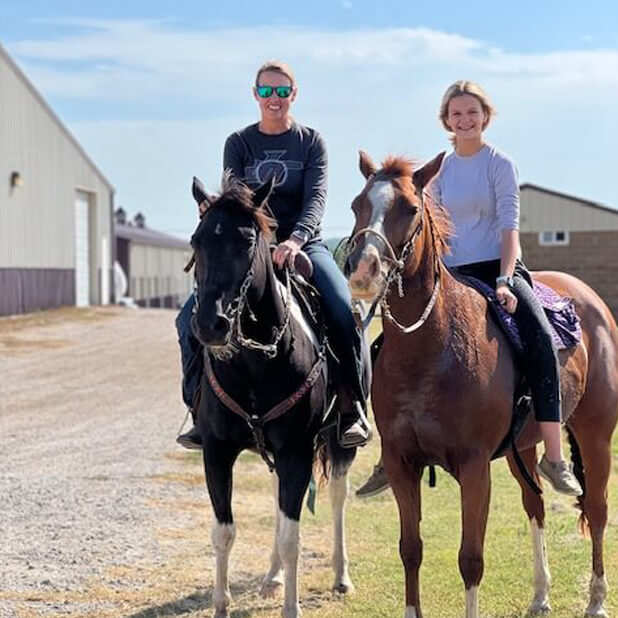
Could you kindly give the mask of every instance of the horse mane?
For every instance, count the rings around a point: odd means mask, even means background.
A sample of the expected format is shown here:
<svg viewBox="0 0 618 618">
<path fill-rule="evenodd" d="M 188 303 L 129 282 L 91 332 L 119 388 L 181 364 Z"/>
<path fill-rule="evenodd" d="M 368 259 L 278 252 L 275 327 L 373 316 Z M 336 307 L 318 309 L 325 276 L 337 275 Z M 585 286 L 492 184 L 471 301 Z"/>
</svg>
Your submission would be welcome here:
<svg viewBox="0 0 618 618">
<path fill-rule="evenodd" d="M 453 235 L 453 226 L 449 215 L 445 208 L 434 199 L 431 194 L 423 188 L 423 195 L 426 213 L 435 249 L 439 257 L 449 252 L 448 239 Z M 416 162 L 404 157 L 391 155 L 384 160 L 377 176 L 393 179 L 401 192 L 410 204 L 418 205 L 418 198 L 414 187 L 413 176 L 416 166 Z"/>
<path fill-rule="evenodd" d="M 250 214 L 253 218 L 259 230 L 270 240 L 271 237 L 277 224 L 273 217 L 268 214 L 268 207 L 266 201 L 260 208 L 256 208 L 253 201 L 254 192 L 243 182 L 239 180 L 229 169 L 224 171 L 221 184 L 221 192 L 213 206 L 230 207 L 235 207 L 244 212 Z"/>
</svg>

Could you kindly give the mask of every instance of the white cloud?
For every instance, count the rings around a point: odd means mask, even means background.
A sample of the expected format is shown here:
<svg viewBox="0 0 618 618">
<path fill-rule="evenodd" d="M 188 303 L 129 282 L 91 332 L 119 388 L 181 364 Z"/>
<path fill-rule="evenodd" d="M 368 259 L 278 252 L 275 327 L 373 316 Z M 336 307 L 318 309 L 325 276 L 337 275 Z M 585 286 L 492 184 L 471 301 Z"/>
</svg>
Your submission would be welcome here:
<svg viewBox="0 0 618 618">
<path fill-rule="evenodd" d="M 618 108 L 618 51 L 610 49 L 576 49 L 543 53 L 514 53 L 459 34 L 423 28 L 395 28 L 330 31 L 295 26 L 219 27 L 206 30 L 188 30 L 166 21 L 73 19 L 60 22 L 75 29 L 72 34 L 45 39 L 14 42 L 8 46 L 37 88 L 41 90 L 118 189 L 118 201 L 130 211 L 143 210 L 160 229 L 190 231 L 193 221 L 187 178 L 201 173 L 212 190 L 217 188 L 223 140 L 228 133 L 256 120 L 257 114 L 249 89 L 257 66 L 266 58 L 280 57 L 292 63 L 301 86 L 294 112 L 299 120 L 322 131 L 328 141 L 331 166 L 327 228 L 339 233 L 350 226 L 349 203 L 362 182 L 357 170 L 357 150 L 363 146 L 378 160 L 391 151 L 425 159 L 449 145 L 436 117 L 439 100 L 447 84 L 464 77 L 482 83 L 501 112 L 487 135 L 517 159 L 523 179 L 618 206 L 618 194 L 612 182 L 614 150 L 618 126 L 614 109 Z"/>
<path fill-rule="evenodd" d="M 572 85 L 596 82 L 618 85 L 618 50 L 576 50 L 539 54 L 512 53 L 487 46 L 483 42 L 459 35 L 423 28 L 395 28 L 352 30 L 336 32 L 290 26 L 262 26 L 247 28 L 221 28 L 199 31 L 176 28 L 174 23 L 157 21 L 72 19 L 59 22 L 79 30 L 76 34 L 45 40 L 21 41 L 10 45 L 10 51 L 27 64 L 30 72 L 45 91 L 58 95 L 133 99 L 172 92 L 204 96 L 208 99 L 236 98 L 239 84 L 246 84 L 261 58 L 284 57 L 302 72 L 364 71 L 369 80 L 389 69 L 409 70 L 413 68 L 457 68 L 461 74 L 488 74 L 516 79 L 541 78 Z"/>
</svg>

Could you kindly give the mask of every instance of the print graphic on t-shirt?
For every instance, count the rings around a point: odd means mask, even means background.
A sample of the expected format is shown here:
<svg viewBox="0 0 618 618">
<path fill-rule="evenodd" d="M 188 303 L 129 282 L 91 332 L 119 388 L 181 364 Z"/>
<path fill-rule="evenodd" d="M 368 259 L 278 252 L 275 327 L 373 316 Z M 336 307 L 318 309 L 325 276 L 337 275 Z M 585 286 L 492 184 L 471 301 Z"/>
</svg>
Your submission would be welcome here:
<svg viewBox="0 0 618 618">
<path fill-rule="evenodd" d="M 277 187 L 284 184 L 287 178 L 289 170 L 301 170 L 305 167 L 302 161 L 287 160 L 282 158 L 288 151 L 287 150 L 264 150 L 265 159 L 255 159 L 253 165 L 245 168 L 245 182 L 250 185 L 261 185 L 272 177 L 276 178 L 274 186 Z"/>
</svg>

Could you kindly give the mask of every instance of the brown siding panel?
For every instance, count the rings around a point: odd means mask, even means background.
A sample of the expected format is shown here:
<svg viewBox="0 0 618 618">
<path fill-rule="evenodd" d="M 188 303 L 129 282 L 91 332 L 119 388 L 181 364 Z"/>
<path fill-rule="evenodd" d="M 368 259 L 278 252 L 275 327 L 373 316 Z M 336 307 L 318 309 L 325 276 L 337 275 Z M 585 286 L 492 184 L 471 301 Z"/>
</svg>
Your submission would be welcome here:
<svg viewBox="0 0 618 618">
<path fill-rule="evenodd" d="M 46 269 L 24 268 L 0 268 L 0 315 L 10 315 L 35 311 L 49 308 L 75 304 L 75 269 Z"/>
<path fill-rule="evenodd" d="M 571 231 L 569 246 L 540 246 L 537 233 L 521 233 L 521 242 L 524 261 L 530 270 L 554 270 L 566 272 L 583 280 L 599 294 L 607 304 L 616 317 L 618 313 L 618 231 L 578 232 Z"/>
</svg>

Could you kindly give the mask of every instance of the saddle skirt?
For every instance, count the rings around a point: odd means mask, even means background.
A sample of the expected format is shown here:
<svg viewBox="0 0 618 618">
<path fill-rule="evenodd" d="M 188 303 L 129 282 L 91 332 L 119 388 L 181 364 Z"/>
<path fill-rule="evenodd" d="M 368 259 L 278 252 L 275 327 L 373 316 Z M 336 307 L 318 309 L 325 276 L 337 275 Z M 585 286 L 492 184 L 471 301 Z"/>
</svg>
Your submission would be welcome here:
<svg viewBox="0 0 618 618">
<path fill-rule="evenodd" d="M 582 337 L 580 321 L 575 309 L 572 299 L 561 296 L 548 286 L 534 279 L 533 284 L 534 293 L 543 308 L 551 327 L 551 333 L 554 344 L 557 350 L 567 349 L 573 347 L 579 343 Z M 486 297 L 492 310 L 494 316 L 502 327 L 509 340 L 518 353 L 524 351 L 519 330 L 513 317 L 497 300 L 495 290 L 479 279 L 467 277 L 463 277 L 484 296 Z"/>
<path fill-rule="evenodd" d="M 324 335 L 324 326 L 322 320 L 322 313 L 319 293 L 300 273 L 293 271 L 290 275 L 291 297 L 290 302 L 291 318 L 298 323 L 305 334 L 312 342 L 316 350 L 319 349 Z M 282 279 L 283 275 L 281 271 L 277 271 L 277 289 L 283 300 L 287 303 L 287 289 Z"/>
</svg>

